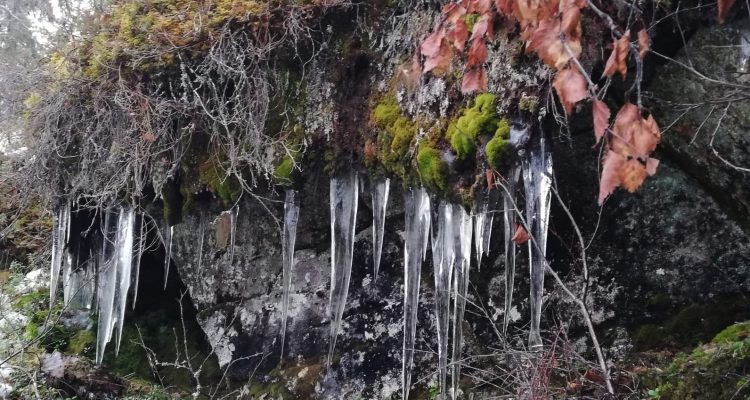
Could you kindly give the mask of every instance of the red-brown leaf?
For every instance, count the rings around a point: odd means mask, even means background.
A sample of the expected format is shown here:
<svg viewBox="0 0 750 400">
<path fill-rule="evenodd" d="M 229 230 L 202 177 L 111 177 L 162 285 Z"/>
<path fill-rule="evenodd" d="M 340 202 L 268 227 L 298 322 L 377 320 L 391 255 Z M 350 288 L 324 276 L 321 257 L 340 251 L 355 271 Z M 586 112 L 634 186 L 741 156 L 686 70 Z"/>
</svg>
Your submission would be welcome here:
<svg viewBox="0 0 750 400">
<path fill-rule="evenodd" d="M 488 55 L 486 44 L 482 38 L 479 38 L 472 40 L 472 44 L 470 50 L 469 48 L 467 63 L 467 68 L 472 68 L 478 66 L 480 66 L 486 62 Z"/>
<path fill-rule="evenodd" d="M 562 15 L 562 21 L 561 30 L 566 36 L 568 40 L 580 40 L 581 36 L 580 17 L 581 19 L 581 7 L 576 0 L 562 0 L 560 4 L 560 11 Z"/>
<path fill-rule="evenodd" d="M 452 43 L 454 47 L 457 51 L 462 52 L 465 50 L 465 45 L 468 38 L 468 29 L 465 22 L 459 19 L 451 29 L 446 32 L 446 38 Z"/>
<path fill-rule="evenodd" d="M 156 141 L 156 138 L 153 133 L 149 132 L 145 132 L 142 136 L 143 141 L 147 143 L 152 143 Z"/>
<path fill-rule="evenodd" d="M 447 72 L 450 67 L 453 56 L 453 51 L 447 40 L 443 39 L 437 52 L 434 56 L 425 58 L 423 73 L 426 73 L 433 70 L 437 73 L 442 73 Z"/>
<path fill-rule="evenodd" d="M 633 133 L 633 143 L 636 153 L 636 155 L 642 159 L 646 159 L 649 154 L 654 151 L 660 140 L 660 130 L 652 115 L 651 115 L 644 121 L 641 117 L 640 124 L 634 126 Z"/>
<path fill-rule="evenodd" d="M 656 172 L 656 170 L 660 162 L 658 159 L 652 158 L 648 158 L 647 162 L 646 163 L 646 170 L 648 174 L 648 175 L 653 176 Z"/>
<path fill-rule="evenodd" d="M 443 14 L 446 20 L 451 23 L 454 24 L 461 20 L 466 13 L 466 9 L 460 4 L 456 3 L 448 3 L 443 8 Z"/>
<path fill-rule="evenodd" d="M 594 131 L 596 139 L 596 143 L 598 144 L 606 131 L 609 125 L 609 121 L 611 114 L 609 107 L 604 102 L 594 98 L 593 105 L 593 115 Z"/>
<path fill-rule="evenodd" d="M 476 68 L 468 71 L 464 74 L 462 83 L 461 92 L 464 94 L 475 92 L 482 92 L 487 90 L 487 74 L 485 68 Z"/>
<path fill-rule="evenodd" d="M 611 77 L 616 73 L 620 73 L 624 80 L 627 73 L 627 60 L 629 52 L 630 36 L 629 30 L 621 38 L 614 41 L 613 46 L 613 50 L 605 66 L 603 76 Z"/>
<path fill-rule="evenodd" d="M 718 18 L 720 23 L 723 23 L 726 17 L 729 10 L 732 6 L 734 4 L 735 0 L 718 0 L 717 4 L 718 6 Z"/>
<path fill-rule="evenodd" d="M 638 32 L 638 38 L 639 54 L 641 59 L 644 59 L 646 55 L 650 49 L 651 40 L 647 30 L 643 29 Z"/>
<path fill-rule="evenodd" d="M 494 33 L 492 29 L 492 24 L 493 22 L 491 14 L 485 14 L 480 17 L 474 25 L 472 29 L 472 34 L 470 40 L 475 40 L 486 36 L 491 38 Z"/>
<path fill-rule="evenodd" d="M 513 14 L 513 6 L 515 5 L 515 1 L 511 0 L 495 0 L 495 6 L 496 8 L 499 13 L 507 16 Z"/>
<path fill-rule="evenodd" d="M 426 38 L 420 47 L 421 54 L 426 57 L 429 58 L 436 56 L 440 50 L 441 44 L 444 38 L 444 31 L 441 29 L 437 29 L 431 34 Z"/>
<path fill-rule="evenodd" d="M 563 106 L 567 113 L 571 113 L 574 105 L 587 97 L 587 82 L 583 75 L 576 69 L 569 66 L 557 73 L 553 82 L 553 85 Z"/>
<path fill-rule="evenodd" d="M 490 12 L 492 3 L 491 0 L 464 0 L 467 8 L 467 12 L 470 13 L 474 12 L 480 14 L 485 14 Z"/>
<path fill-rule="evenodd" d="M 488 190 L 492 190 L 494 186 L 495 174 L 495 172 L 491 169 L 489 168 L 485 170 L 485 175 L 487 183 Z"/>
<path fill-rule="evenodd" d="M 603 204 L 604 200 L 621 184 L 620 171 L 626 160 L 622 155 L 612 151 L 607 151 L 604 157 L 603 162 L 602 174 L 600 180 L 598 201 L 599 205 Z"/>
<path fill-rule="evenodd" d="M 523 226 L 516 224 L 516 229 L 514 235 L 511 240 L 517 244 L 517 245 L 521 245 L 527 242 L 530 238 L 530 236 L 526 229 Z"/>
</svg>

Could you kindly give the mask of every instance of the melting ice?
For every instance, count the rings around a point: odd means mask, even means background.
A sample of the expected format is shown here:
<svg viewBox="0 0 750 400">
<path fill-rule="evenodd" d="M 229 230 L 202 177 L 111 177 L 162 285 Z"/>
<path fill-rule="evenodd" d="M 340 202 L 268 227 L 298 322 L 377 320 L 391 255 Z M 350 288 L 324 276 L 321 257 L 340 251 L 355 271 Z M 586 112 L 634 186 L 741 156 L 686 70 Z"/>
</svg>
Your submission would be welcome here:
<svg viewBox="0 0 750 400">
<path fill-rule="evenodd" d="M 423 188 L 407 190 L 404 203 L 405 213 L 404 268 L 404 333 L 402 379 L 403 398 L 407 399 L 409 394 L 411 382 L 411 368 L 413 364 L 419 294 L 421 267 L 426 253 L 429 237 L 431 215 L 430 210 L 430 200 L 426 192 Z"/>
<path fill-rule="evenodd" d="M 378 180 L 374 182 L 372 189 L 373 221 L 373 254 L 374 276 L 377 280 L 382 251 L 387 204 L 389 195 L 390 179 L 386 179 Z"/>
<path fill-rule="evenodd" d="M 358 197 L 358 178 L 356 173 L 352 171 L 345 176 L 332 178 L 330 182 L 331 249 L 331 283 L 329 304 L 330 326 L 330 336 L 328 360 L 329 367 L 331 363 L 348 293 L 353 257 L 353 253 Z"/>
<path fill-rule="evenodd" d="M 530 151 L 527 158 L 523 163 L 523 174 L 526 196 L 526 221 L 533 239 L 528 242 L 529 248 L 531 287 L 530 291 L 531 325 L 529 337 L 529 348 L 533 350 L 542 348 L 542 342 L 540 332 L 540 326 L 545 267 L 546 245 L 551 198 L 552 157 L 542 135 L 539 146 Z"/>
<path fill-rule="evenodd" d="M 291 287 L 291 279 L 292 269 L 294 262 L 294 249 L 296 237 L 296 232 L 299 213 L 299 206 L 296 201 L 297 192 L 289 188 L 286 192 L 284 207 L 284 222 L 282 234 L 282 266 L 283 270 L 282 275 L 283 284 L 282 301 L 281 338 L 281 355 L 283 359 L 287 318 L 288 314 L 289 298 Z"/>
</svg>

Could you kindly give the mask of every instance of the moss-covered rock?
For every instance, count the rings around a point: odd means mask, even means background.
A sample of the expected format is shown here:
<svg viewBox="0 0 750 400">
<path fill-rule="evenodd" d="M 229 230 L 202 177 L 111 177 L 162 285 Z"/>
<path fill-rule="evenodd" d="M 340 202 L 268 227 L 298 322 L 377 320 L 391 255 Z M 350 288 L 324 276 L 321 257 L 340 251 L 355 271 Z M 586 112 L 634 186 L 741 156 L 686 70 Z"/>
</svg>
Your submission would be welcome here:
<svg viewBox="0 0 750 400">
<path fill-rule="evenodd" d="M 419 173 L 423 184 L 429 189 L 434 191 L 443 192 L 448 189 L 448 184 L 447 179 L 448 169 L 447 164 L 443 161 L 441 153 L 437 150 L 425 143 L 420 145 L 417 156 L 417 161 Z"/>
<path fill-rule="evenodd" d="M 744 322 L 727 327 L 713 338 L 710 343 L 698 347 L 689 353 L 682 353 L 676 356 L 670 365 L 662 372 L 657 374 L 658 386 L 649 389 L 648 393 L 653 398 L 664 400 L 685 400 L 742 399 L 750 397 L 750 328 L 750 322 Z"/>
</svg>

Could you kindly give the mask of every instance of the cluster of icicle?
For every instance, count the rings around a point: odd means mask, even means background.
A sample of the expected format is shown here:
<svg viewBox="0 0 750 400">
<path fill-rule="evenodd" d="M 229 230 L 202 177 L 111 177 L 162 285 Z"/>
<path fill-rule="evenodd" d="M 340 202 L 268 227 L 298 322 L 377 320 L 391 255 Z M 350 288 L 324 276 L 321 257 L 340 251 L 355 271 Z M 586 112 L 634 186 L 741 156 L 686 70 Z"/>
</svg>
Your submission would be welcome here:
<svg viewBox="0 0 750 400">
<path fill-rule="evenodd" d="M 54 220 L 50 285 L 50 305 L 55 303 L 61 268 L 63 277 L 63 304 L 66 309 L 79 309 L 90 310 L 95 307 L 98 314 L 98 327 L 96 347 L 96 363 L 101 364 L 106 346 L 115 334 L 115 353 L 119 352 L 119 347 L 122 336 L 127 297 L 132 281 L 137 292 L 140 257 L 144 249 L 143 234 L 136 236 L 136 218 L 134 209 L 126 205 L 105 213 L 98 248 L 89 252 L 88 257 L 81 253 L 79 241 L 71 240 L 71 204 L 66 204 L 57 211 Z M 134 303 L 138 293 L 134 293 Z"/>
<path fill-rule="evenodd" d="M 438 335 L 438 370 L 441 399 L 447 394 L 448 351 L 451 340 L 451 398 L 457 398 L 463 340 L 462 325 L 465 310 L 473 243 L 478 266 L 483 256 L 489 253 L 494 213 L 503 212 L 505 248 L 505 306 L 503 332 L 507 331 L 511 309 L 515 270 L 516 243 L 512 240 L 517 224 L 517 194 L 522 174 L 526 200 L 526 224 L 532 236 L 529 242 L 531 325 L 528 347 L 535 350 L 541 347 L 540 323 L 545 267 L 545 252 L 551 193 L 552 159 L 543 137 L 538 146 L 530 150 L 520 165 L 510 171 L 501 187 L 478 198 L 475 210 L 469 215 L 463 207 L 442 201 L 435 210 L 431 209 L 431 198 L 423 188 L 410 189 L 405 193 L 404 274 L 404 321 L 402 389 L 404 399 L 408 398 L 411 385 L 411 372 L 414 356 L 421 270 L 431 240 L 435 290 L 435 307 Z M 355 228 L 360 181 L 355 171 L 333 178 L 330 183 L 331 236 L 331 281 L 329 305 L 330 335 L 328 362 L 330 366 L 346 302 L 351 274 L 355 236 Z M 286 194 L 283 236 L 283 295 L 281 336 L 282 356 L 292 272 L 295 234 L 299 213 L 294 191 L 290 190 Z M 382 249 L 390 182 L 387 178 L 372 182 L 373 236 L 374 275 L 377 280 Z M 436 223 L 432 223 L 434 211 L 437 217 Z"/>
<path fill-rule="evenodd" d="M 526 224 L 532 236 L 529 242 L 531 325 L 528 347 L 535 349 L 541 348 L 540 323 L 545 266 L 545 252 L 551 194 L 552 160 L 543 138 L 539 146 L 529 151 L 519 168 L 512 169 L 501 189 L 502 209 L 491 193 L 479 197 L 474 211 L 470 216 L 462 206 L 442 202 L 432 211 L 429 194 L 422 188 L 408 189 L 405 194 L 404 273 L 404 323 L 402 387 L 404 400 L 409 396 L 416 332 L 421 270 L 431 240 L 434 275 L 439 364 L 438 369 L 441 398 L 447 393 L 448 345 L 452 339 L 451 397 L 457 398 L 463 340 L 462 323 L 464 317 L 473 243 L 478 266 L 483 256 L 489 253 L 494 214 L 502 211 L 504 225 L 506 294 L 503 332 L 508 329 L 515 270 L 516 245 L 512 239 L 517 223 L 517 191 L 522 171 L 526 202 Z M 115 332 L 116 354 L 121 340 L 127 296 L 133 280 L 135 289 L 133 304 L 137 295 L 139 267 L 145 239 L 143 222 L 137 224 L 134 209 L 126 205 L 105 213 L 99 248 L 79 265 L 79 249 L 74 249 L 70 240 L 71 208 L 69 204 L 57 210 L 54 222 L 49 303 L 54 303 L 61 269 L 63 273 L 64 303 L 67 307 L 89 309 L 95 304 L 98 315 L 96 362 L 101 363 L 105 348 Z M 331 283 L 329 304 L 330 336 L 328 363 L 330 367 L 347 298 L 353 258 L 360 178 L 354 171 L 330 181 L 331 238 Z M 296 191 L 290 189 L 286 192 L 282 238 L 283 289 L 282 300 L 281 349 L 283 354 L 288 311 L 297 223 L 300 211 Z M 390 182 L 387 178 L 372 182 L 374 276 L 377 277 L 381 257 Z M 165 286 L 171 257 L 173 226 L 166 231 Z M 233 253 L 238 207 L 229 212 L 230 224 L 230 247 Z M 202 261 L 204 227 L 202 221 L 199 265 Z M 140 225 L 140 235 L 135 235 L 136 225 Z M 432 225 L 433 211 L 438 218 Z"/>
</svg>

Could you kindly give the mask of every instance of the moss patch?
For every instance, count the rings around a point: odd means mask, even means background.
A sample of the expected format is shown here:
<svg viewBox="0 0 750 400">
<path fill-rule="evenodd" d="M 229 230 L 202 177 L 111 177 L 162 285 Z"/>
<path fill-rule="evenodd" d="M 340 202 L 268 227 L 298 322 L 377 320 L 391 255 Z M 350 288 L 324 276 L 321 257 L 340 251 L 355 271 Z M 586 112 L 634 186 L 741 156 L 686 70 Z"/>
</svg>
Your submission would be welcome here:
<svg viewBox="0 0 750 400">
<path fill-rule="evenodd" d="M 691 352 L 678 354 L 669 366 L 663 371 L 655 373 L 658 385 L 649 389 L 648 394 L 653 398 L 664 400 L 675 400 L 744 399 L 750 395 L 750 322 L 745 322 L 727 327 L 713 338 L 710 343 L 697 347 Z"/>
<path fill-rule="evenodd" d="M 443 160 L 439 151 L 424 143 L 419 146 L 419 150 L 417 156 L 417 162 L 418 168 L 422 181 L 427 188 L 434 191 L 445 192 L 448 188 L 447 176 L 448 172 L 447 164 Z"/>
</svg>

